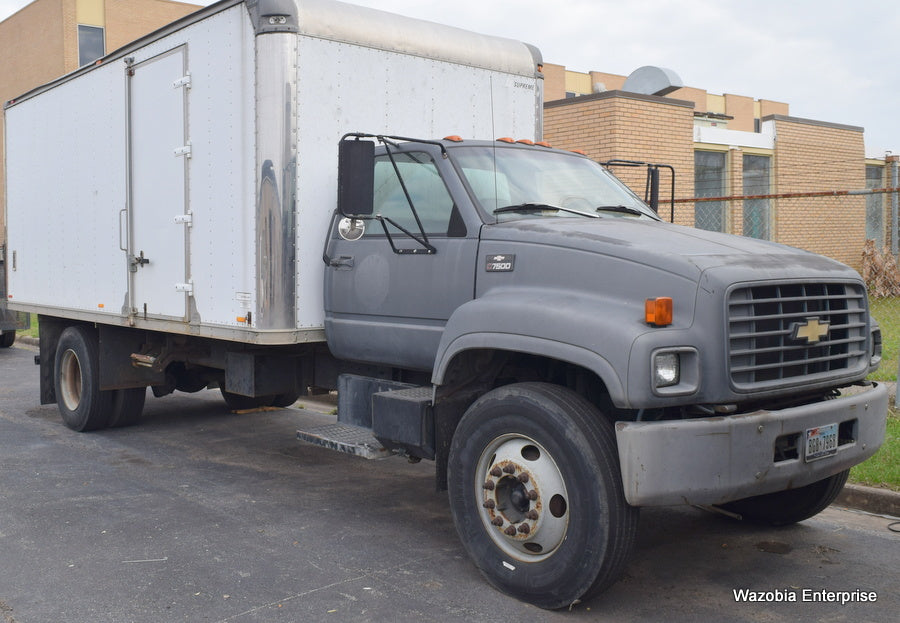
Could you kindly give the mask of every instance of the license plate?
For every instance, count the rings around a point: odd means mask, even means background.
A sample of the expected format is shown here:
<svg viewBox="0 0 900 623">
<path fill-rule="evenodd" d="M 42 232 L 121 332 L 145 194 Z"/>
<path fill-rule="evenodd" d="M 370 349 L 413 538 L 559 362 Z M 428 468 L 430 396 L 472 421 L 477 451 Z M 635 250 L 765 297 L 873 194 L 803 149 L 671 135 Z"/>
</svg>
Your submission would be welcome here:
<svg viewBox="0 0 900 623">
<path fill-rule="evenodd" d="M 836 454 L 838 445 L 838 425 L 835 423 L 806 430 L 805 461 L 808 462 L 834 455 Z"/>
</svg>

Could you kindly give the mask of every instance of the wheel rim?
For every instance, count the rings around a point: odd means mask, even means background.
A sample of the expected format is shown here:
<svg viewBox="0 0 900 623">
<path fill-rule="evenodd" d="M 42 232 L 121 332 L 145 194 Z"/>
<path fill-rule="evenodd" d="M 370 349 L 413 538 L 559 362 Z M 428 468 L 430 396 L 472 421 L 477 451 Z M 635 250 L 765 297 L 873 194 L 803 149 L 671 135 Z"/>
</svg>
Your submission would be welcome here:
<svg viewBox="0 0 900 623">
<path fill-rule="evenodd" d="M 565 540 L 569 520 L 568 497 L 563 476 L 549 452 L 534 440 L 523 436 L 510 434 L 499 437 L 489 444 L 480 457 L 476 471 L 475 494 L 480 517 L 486 532 L 497 546 L 507 555 L 526 562 L 537 562 L 551 556 Z"/>
<path fill-rule="evenodd" d="M 80 404 L 82 395 L 82 373 L 80 363 L 77 356 L 73 350 L 69 349 L 64 352 L 60 360 L 60 396 L 66 408 L 71 411 L 75 411 Z"/>
</svg>

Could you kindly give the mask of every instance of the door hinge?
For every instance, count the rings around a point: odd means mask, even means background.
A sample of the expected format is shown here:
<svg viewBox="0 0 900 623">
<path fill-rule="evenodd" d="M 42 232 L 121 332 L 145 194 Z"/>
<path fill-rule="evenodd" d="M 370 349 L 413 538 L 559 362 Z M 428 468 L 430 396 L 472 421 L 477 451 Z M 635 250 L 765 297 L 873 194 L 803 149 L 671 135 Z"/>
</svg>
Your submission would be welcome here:
<svg viewBox="0 0 900 623">
<path fill-rule="evenodd" d="M 179 88 L 183 87 L 188 89 L 192 86 L 191 77 L 190 73 L 187 74 L 173 82 L 173 88 Z"/>
<path fill-rule="evenodd" d="M 187 158 L 191 158 L 191 145 L 192 144 L 188 143 L 185 145 L 174 149 L 174 154 L 176 157 L 183 156 Z"/>
<path fill-rule="evenodd" d="M 194 294 L 193 293 L 193 285 L 192 281 L 185 283 L 176 283 L 175 288 L 176 292 L 184 292 L 190 295 Z"/>
<path fill-rule="evenodd" d="M 174 220 L 175 224 L 185 224 L 192 227 L 192 213 L 193 212 L 189 211 L 185 214 L 181 214 L 175 215 Z"/>
</svg>

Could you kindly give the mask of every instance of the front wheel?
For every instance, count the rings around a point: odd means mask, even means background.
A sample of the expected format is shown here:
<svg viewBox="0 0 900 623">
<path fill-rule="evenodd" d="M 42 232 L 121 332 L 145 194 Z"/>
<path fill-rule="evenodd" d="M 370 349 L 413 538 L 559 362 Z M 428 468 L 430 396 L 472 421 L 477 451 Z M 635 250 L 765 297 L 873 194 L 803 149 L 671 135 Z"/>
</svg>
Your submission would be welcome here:
<svg viewBox="0 0 900 623">
<path fill-rule="evenodd" d="M 743 499 L 721 505 L 723 509 L 739 514 L 743 519 L 757 523 L 779 526 L 792 524 L 809 518 L 819 513 L 832 503 L 843 488 L 849 476 L 849 469 L 832 476 L 803 487 Z"/>
<path fill-rule="evenodd" d="M 483 396 L 468 409 L 454 434 L 448 465 L 450 507 L 456 527 L 469 554 L 489 582 L 502 591 L 543 608 L 557 609 L 597 594 L 616 581 L 622 573 L 634 541 L 639 509 L 629 506 L 624 498 L 613 427 L 594 406 L 568 389 L 541 383 L 522 383 L 498 388 Z"/>
</svg>

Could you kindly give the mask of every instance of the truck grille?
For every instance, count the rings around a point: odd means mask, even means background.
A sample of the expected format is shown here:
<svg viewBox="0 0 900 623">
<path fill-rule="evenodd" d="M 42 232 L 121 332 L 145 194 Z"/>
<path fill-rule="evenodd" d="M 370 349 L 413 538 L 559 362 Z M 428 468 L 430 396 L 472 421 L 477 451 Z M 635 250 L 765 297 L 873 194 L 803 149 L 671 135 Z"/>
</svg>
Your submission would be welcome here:
<svg viewBox="0 0 900 623">
<path fill-rule="evenodd" d="M 728 298 L 729 375 L 736 389 L 763 389 L 814 381 L 851 374 L 863 370 L 867 365 L 867 318 L 865 290 L 859 283 L 780 283 L 742 287 L 732 290 Z"/>
</svg>

